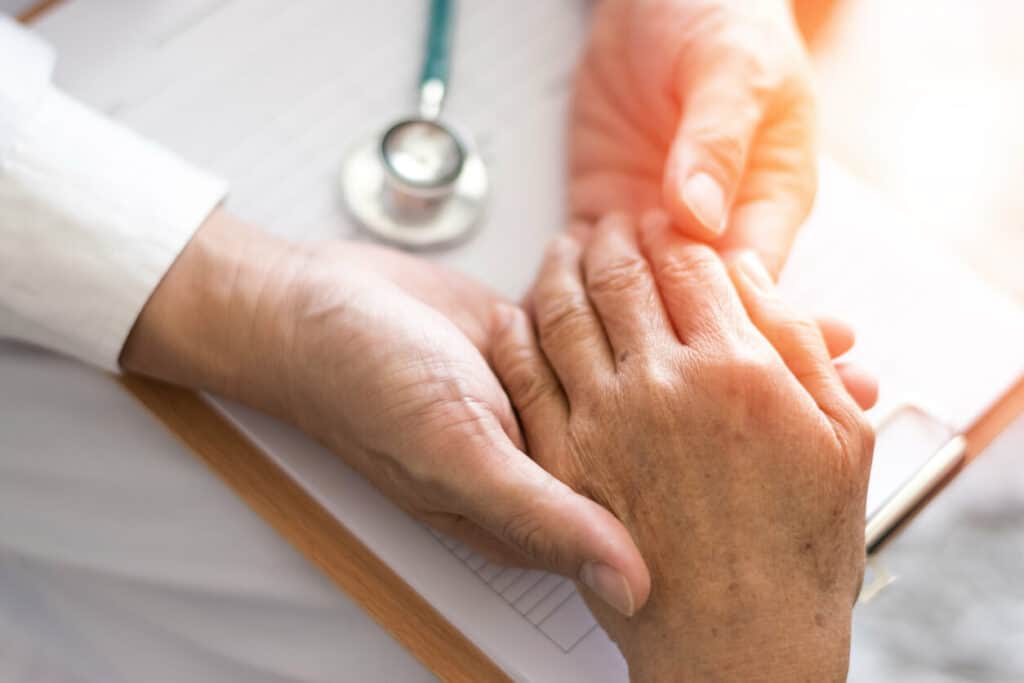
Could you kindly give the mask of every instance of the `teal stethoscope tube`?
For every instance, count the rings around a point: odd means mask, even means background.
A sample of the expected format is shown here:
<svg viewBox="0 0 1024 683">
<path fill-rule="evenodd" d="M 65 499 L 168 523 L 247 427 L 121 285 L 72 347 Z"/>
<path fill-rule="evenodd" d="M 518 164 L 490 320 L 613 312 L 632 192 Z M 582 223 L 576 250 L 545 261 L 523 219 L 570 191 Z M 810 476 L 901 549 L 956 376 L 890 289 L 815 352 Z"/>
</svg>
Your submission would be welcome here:
<svg viewBox="0 0 1024 683">
<path fill-rule="evenodd" d="M 449 80 L 451 36 L 456 0 L 430 0 L 428 27 L 422 66 L 419 77 L 419 112 L 392 123 L 382 134 L 363 143 L 350 154 L 342 169 L 341 184 L 347 206 L 354 219 L 376 237 L 402 247 L 414 249 L 451 245 L 464 238 L 478 222 L 485 205 L 488 187 L 486 166 L 473 145 L 440 119 Z"/>
<path fill-rule="evenodd" d="M 429 24 L 424 63 L 420 79 L 421 87 L 429 81 L 438 81 L 441 85 L 446 86 L 449 76 L 452 4 L 452 0 L 431 0 Z"/>
</svg>

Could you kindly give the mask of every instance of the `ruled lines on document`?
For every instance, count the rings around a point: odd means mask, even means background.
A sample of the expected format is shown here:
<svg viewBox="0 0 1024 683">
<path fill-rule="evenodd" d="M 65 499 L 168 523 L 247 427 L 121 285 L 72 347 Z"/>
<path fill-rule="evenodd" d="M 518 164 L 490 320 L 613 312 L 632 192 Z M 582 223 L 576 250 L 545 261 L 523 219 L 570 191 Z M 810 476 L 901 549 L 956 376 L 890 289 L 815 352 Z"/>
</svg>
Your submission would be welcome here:
<svg viewBox="0 0 1024 683">
<path fill-rule="evenodd" d="M 564 652 L 568 653 L 598 626 L 572 581 L 560 576 L 535 570 L 504 567 L 489 562 L 474 552 L 467 546 L 428 527 L 429 531 L 437 540 L 512 608 Z"/>
</svg>

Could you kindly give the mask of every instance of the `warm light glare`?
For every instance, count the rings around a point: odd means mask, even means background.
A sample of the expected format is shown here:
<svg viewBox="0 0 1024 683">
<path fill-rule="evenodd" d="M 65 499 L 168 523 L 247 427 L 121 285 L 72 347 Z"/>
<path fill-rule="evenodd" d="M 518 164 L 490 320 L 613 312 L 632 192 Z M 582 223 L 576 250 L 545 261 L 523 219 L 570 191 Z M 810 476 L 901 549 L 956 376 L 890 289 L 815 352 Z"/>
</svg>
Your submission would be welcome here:
<svg viewBox="0 0 1024 683">
<path fill-rule="evenodd" d="M 906 208 L 928 234 L 951 247 L 994 284 L 1024 297 L 1024 278 L 1018 266 L 1024 255 L 1024 201 L 1019 184 L 1024 170 L 1024 46 L 1019 34 L 1024 22 L 1024 3 L 987 0 L 966 3 L 955 0 L 856 0 L 842 4 L 831 33 L 822 42 L 818 65 L 823 150 L 885 192 L 889 200 Z"/>
</svg>

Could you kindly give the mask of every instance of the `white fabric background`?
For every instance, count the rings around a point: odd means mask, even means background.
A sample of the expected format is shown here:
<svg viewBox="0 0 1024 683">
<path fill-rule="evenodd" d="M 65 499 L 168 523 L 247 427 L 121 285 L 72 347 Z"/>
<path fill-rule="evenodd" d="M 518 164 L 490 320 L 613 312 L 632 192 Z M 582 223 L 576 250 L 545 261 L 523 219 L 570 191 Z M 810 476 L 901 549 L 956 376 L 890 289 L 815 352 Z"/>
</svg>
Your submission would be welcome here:
<svg viewBox="0 0 1024 683">
<path fill-rule="evenodd" d="M 0 347 L 0 682 L 35 683 L 223 682 L 256 683 L 284 681 L 430 681 L 432 676 L 278 535 L 111 379 L 77 362 L 4 342 Z"/>
</svg>

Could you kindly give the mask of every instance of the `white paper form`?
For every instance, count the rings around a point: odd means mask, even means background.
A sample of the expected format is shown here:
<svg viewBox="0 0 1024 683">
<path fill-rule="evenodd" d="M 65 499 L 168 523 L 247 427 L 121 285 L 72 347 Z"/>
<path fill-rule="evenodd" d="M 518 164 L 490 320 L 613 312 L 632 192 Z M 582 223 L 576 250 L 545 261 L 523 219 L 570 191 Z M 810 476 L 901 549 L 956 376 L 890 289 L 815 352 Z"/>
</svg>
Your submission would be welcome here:
<svg viewBox="0 0 1024 683">
<path fill-rule="evenodd" d="M 41 27 L 65 54 L 57 78 L 67 89 L 232 181 L 231 209 L 294 239 L 359 237 L 341 207 L 336 178 L 347 148 L 413 109 L 427 3 L 404 0 L 383 3 L 259 0 L 194 0 L 178 10 L 121 10 L 132 4 L 118 0 L 78 0 L 52 14 Z M 882 407 L 913 399 L 959 427 L 967 424 L 1024 370 L 1024 321 L 1019 311 L 950 261 L 908 236 L 904 224 L 838 170 L 826 164 L 816 212 L 798 242 L 783 282 L 787 293 L 807 308 L 847 317 L 859 331 L 857 357 L 883 378 Z M 586 2 L 528 0 L 515 3 L 460 2 L 454 46 L 452 91 L 445 115 L 476 137 L 492 177 L 492 194 L 483 230 L 464 246 L 432 257 L 479 278 L 512 297 L 520 295 L 532 278 L 546 239 L 563 226 L 566 106 L 572 69 L 585 35 Z M 253 411 L 225 404 L 226 409 L 276 460 L 410 584 L 517 679 L 537 681 L 624 681 L 625 663 L 589 614 L 568 582 L 539 574 L 493 567 L 406 517 L 336 458 L 295 431 Z M 900 483 L 879 464 L 871 483 L 874 497 Z M 102 47 L 79 38 L 90 25 L 103 35 Z M 876 463 L 928 454 L 877 452 Z"/>
</svg>

